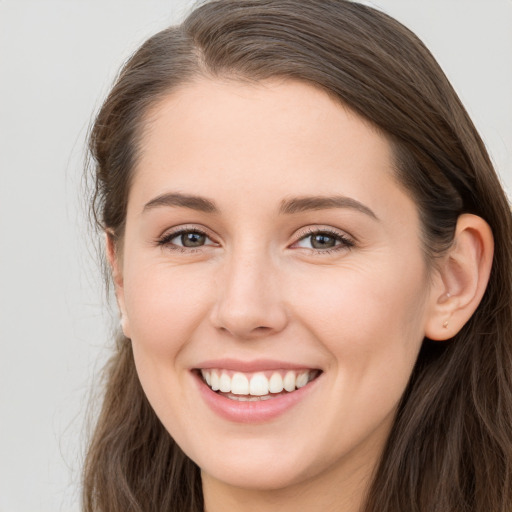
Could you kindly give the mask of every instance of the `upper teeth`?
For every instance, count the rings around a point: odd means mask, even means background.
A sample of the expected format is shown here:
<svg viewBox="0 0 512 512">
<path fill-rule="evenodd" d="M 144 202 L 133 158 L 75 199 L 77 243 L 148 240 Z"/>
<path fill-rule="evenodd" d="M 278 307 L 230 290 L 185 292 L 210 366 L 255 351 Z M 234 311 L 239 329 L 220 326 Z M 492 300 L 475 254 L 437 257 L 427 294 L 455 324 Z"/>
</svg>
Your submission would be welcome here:
<svg viewBox="0 0 512 512">
<path fill-rule="evenodd" d="M 201 373 L 206 383 L 210 386 L 212 390 L 241 395 L 263 396 L 272 393 L 279 393 L 284 390 L 291 392 L 304 386 L 316 376 L 317 371 L 313 370 L 305 370 L 297 371 L 291 370 L 284 372 L 275 371 L 268 376 L 262 372 L 258 372 L 250 375 L 240 372 L 230 372 L 220 369 L 202 369 Z"/>
</svg>

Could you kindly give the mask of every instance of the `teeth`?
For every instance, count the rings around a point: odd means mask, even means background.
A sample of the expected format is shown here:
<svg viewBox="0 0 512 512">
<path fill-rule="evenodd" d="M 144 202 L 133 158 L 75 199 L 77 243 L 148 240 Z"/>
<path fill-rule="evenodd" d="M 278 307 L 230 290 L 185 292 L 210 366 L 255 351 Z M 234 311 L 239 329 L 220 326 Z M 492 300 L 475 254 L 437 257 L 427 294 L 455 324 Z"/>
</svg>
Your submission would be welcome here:
<svg viewBox="0 0 512 512">
<path fill-rule="evenodd" d="M 235 400 L 248 401 L 257 399 L 252 397 L 259 397 L 270 398 L 270 393 L 280 393 L 284 390 L 291 392 L 303 387 L 316 377 L 319 372 L 315 370 L 303 371 L 287 371 L 283 376 L 281 372 L 273 372 L 269 378 L 262 372 L 255 373 L 250 376 L 240 372 L 236 372 L 232 375 L 227 371 L 219 369 L 214 369 L 210 370 L 201 370 L 202 377 L 212 390 L 232 394 L 228 397 Z"/>
<path fill-rule="evenodd" d="M 261 373 L 256 373 L 251 379 L 250 381 L 249 394 L 255 396 L 261 396 L 269 394 L 269 382 L 265 375 Z"/>
<path fill-rule="evenodd" d="M 231 380 L 231 387 L 230 391 L 234 394 L 241 395 L 249 395 L 249 383 L 248 379 L 244 374 L 240 373 L 235 373 Z"/>
<path fill-rule="evenodd" d="M 278 373 L 276 372 L 274 373 L 273 373 L 269 381 L 269 391 L 272 393 L 278 393 L 282 392 L 284 388 L 282 376 Z"/>
<path fill-rule="evenodd" d="M 299 390 L 302 386 L 303 387 L 309 382 L 308 377 L 308 372 L 303 372 L 299 374 L 296 379 L 296 386 Z"/>
<path fill-rule="evenodd" d="M 243 395 L 239 395 L 231 394 L 227 396 L 232 400 L 239 401 L 264 401 L 272 398 L 271 395 L 257 396 Z"/>
<path fill-rule="evenodd" d="M 219 390 L 220 386 L 220 381 L 219 376 L 216 370 L 213 370 L 211 373 L 211 387 L 213 391 L 215 391 Z"/>
<path fill-rule="evenodd" d="M 219 386 L 220 391 L 226 393 L 231 391 L 231 379 L 226 373 L 222 373 L 220 377 L 220 381 Z"/>
<path fill-rule="evenodd" d="M 289 392 L 293 391 L 295 390 L 296 378 L 295 373 L 291 371 L 287 372 L 283 380 L 284 389 Z"/>
</svg>

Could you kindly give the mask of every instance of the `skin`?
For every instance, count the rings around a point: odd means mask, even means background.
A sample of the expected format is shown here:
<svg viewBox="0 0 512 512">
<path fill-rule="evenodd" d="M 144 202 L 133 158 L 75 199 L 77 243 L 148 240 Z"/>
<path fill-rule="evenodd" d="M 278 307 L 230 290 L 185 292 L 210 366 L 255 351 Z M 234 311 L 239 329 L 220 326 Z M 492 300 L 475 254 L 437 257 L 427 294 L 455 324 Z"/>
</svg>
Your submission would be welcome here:
<svg viewBox="0 0 512 512">
<path fill-rule="evenodd" d="M 289 81 L 252 84 L 204 79 L 173 93 L 153 108 L 147 120 L 142 147 L 129 196 L 125 233 L 120 247 L 109 246 L 124 333 L 132 340 L 136 367 L 146 395 L 167 430 L 201 469 L 207 512 L 264 510 L 357 511 L 389 433 L 397 405 L 405 388 L 425 334 L 438 339 L 448 338 L 463 320 L 461 293 L 445 294 L 450 282 L 459 293 L 467 288 L 457 276 L 465 275 L 456 257 L 450 259 L 454 280 L 429 271 L 425 262 L 417 210 L 413 200 L 394 178 L 391 148 L 386 139 L 362 119 L 310 85 Z M 221 418 L 204 403 L 192 371 L 203 361 L 227 357 L 245 361 L 272 359 L 323 370 L 308 394 L 295 406 L 270 421 L 244 425 Z M 283 202 L 306 196 L 350 198 L 341 205 L 287 213 L 281 211 Z M 215 204 L 216 212 L 153 201 L 168 193 L 200 196 Z M 207 233 L 204 246 L 183 248 L 181 236 L 162 238 L 181 229 L 199 229 Z M 459 249 L 479 247 L 472 222 L 463 228 Z M 332 249 L 314 248 L 311 232 L 327 231 Z M 453 321 L 449 328 L 440 328 L 446 319 Z"/>
</svg>

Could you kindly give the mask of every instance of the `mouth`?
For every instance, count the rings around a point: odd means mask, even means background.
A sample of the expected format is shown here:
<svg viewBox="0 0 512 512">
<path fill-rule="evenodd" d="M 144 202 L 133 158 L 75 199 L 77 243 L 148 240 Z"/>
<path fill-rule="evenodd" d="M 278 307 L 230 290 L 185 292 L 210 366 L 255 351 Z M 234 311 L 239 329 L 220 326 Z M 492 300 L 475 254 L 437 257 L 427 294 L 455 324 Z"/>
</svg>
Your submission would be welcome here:
<svg viewBox="0 0 512 512">
<path fill-rule="evenodd" d="M 317 378 L 322 372 L 317 369 L 283 370 L 262 371 L 249 373 L 218 368 L 210 368 L 206 369 L 198 369 L 197 371 L 203 382 L 213 391 L 219 395 L 234 401 L 254 402 L 268 400 L 291 394 L 306 386 Z"/>
</svg>

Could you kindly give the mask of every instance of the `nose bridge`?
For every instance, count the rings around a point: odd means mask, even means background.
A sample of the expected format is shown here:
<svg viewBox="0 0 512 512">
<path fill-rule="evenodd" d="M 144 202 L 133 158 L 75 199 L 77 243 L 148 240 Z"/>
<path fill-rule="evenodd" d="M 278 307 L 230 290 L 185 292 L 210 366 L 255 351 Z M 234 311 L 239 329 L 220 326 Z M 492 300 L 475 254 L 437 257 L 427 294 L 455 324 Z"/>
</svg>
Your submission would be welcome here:
<svg viewBox="0 0 512 512">
<path fill-rule="evenodd" d="M 279 286 L 277 268 L 269 252 L 257 244 L 248 244 L 233 252 L 225 259 L 223 271 L 219 277 L 218 284 L 217 303 L 215 307 L 214 320 L 216 327 L 229 332 L 233 335 L 240 338 L 253 337 L 277 332 L 283 329 L 286 324 L 287 319 L 282 297 L 282 291 Z"/>
</svg>

